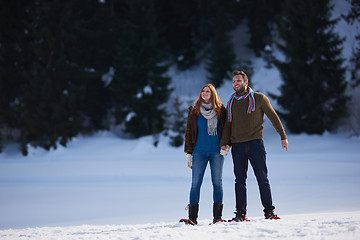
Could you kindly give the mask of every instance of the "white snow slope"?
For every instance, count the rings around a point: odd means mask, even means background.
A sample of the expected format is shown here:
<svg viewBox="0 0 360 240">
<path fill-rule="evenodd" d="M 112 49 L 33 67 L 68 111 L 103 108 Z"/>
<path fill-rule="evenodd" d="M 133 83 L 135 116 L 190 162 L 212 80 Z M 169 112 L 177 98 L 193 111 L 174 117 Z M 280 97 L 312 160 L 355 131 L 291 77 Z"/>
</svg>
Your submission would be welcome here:
<svg viewBox="0 0 360 240">
<path fill-rule="evenodd" d="M 208 225 L 208 221 L 200 221 L 199 226 L 188 226 L 178 223 L 161 223 L 149 224 L 127 225 L 86 225 L 66 227 L 52 227 L 32 228 L 16 230 L 5 230 L 0 232 L 0 239 L 36 239 L 40 240 L 57 239 L 85 239 L 89 240 L 96 239 L 167 239 L 197 239 L 212 240 L 235 239 L 322 239 L 332 239 L 336 240 L 353 239 L 359 239 L 359 234 L 360 212 L 353 212 L 350 217 L 348 213 L 331 213 L 296 215 L 289 215 L 283 216 L 281 220 L 275 221 L 266 221 L 261 218 L 254 218 L 251 222 L 241 223 L 222 223 L 214 225 Z"/>
<path fill-rule="evenodd" d="M 273 238 L 294 239 L 360 239 L 360 187 L 360 139 L 352 138 L 339 134 L 325 134 L 321 136 L 293 135 L 288 136 L 290 144 L 288 153 L 281 149 L 280 138 L 267 122 L 264 140 L 267 149 L 269 174 L 276 212 L 282 219 L 275 221 L 265 221 L 262 216 L 262 210 L 255 178 L 250 168 L 248 176 L 248 217 L 253 221 L 239 224 L 234 223 L 218 224 L 209 226 L 212 216 L 212 189 L 208 170 L 206 174 L 201 193 L 199 220 L 199 226 L 187 226 L 177 223 L 179 219 L 187 216 L 185 209 L 188 199 L 190 184 L 190 170 L 185 167 L 185 155 L 182 148 L 172 148 L 163 140 L 157 148 L 153 147 L 151 137 L 146 137 L 139 140 L 123 140 L 110 133 L 105 132 L 89 137 L 78 137 L 71 142 L 68 147 L 46 152 L 40 149 L 34 149 L 27 158 L 9 150 L 0 155 L 0 239 L 178 239 L 186 237 L 197 237 L 194 239 L 231 239 L 235 237 L 246 237 L 254 239 L 269 239 Z M 226 158 L 223 178 L 224 192 L 224 209 L 223 218 L 228 219 L 233 217 L 234 205 L 234 180 L 230 153 Z"/>
</svg>

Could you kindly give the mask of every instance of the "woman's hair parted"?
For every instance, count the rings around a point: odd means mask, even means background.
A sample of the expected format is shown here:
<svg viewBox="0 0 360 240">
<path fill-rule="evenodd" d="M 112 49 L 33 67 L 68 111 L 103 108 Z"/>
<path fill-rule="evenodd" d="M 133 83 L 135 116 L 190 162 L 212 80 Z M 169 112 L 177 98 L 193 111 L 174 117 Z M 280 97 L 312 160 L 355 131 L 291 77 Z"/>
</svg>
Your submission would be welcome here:
<svg viewBox="0 0 360 240">
<path fill-rule="evenodd" d="M 220 98 L 219 98 L 216 90 L 213 84 L 209 83 L 203 86 L 196 101 L 195 100 L 194 109 L 194 110 L 197 116 L 198 115 L 200 114 L 200 107 L 203 101 L 201 95 L 202 92 L 205 87 L 207 87 L 210 89 L 211 95 L 210 101 L 213 107 L 216 112 L 217 116 L 220 116 L 221 108 L 222 104 Z"/>
</svg>

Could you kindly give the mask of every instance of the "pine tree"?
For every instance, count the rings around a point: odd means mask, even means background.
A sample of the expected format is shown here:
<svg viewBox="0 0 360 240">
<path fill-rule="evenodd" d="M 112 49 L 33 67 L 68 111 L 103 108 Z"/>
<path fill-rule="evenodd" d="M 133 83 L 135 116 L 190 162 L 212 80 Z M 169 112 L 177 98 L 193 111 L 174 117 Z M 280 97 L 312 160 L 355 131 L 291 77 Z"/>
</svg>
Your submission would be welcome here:
<svg viewBox="0 0 360 240">
<path fill-rule="evenodd" d="M 225 79 L 231 79 L 231 73 L 233 69 L 234 64 L 236 61 L 236 57 L 233 51 L 233 48 L 231 43 L 230 38 L 225 32 L 216 32 L 209 49 L 209 54 L 206 69 L 208 73 L 207 80 L 212 83 L 217 87 L 220 87 Z"/>
<path fill-rule="evenodd" d="M 278 46 L 286 57 L 286 61 L 276 63 L 282 75 L 283 83 L 280 90 L 282 94 L 276 98 L 283 109 L 280 113 L 281 117 L 284 119 L 289 130 L 295 133 L 299 133 L 303 132 L 311 134 L 320 134 L 327 130 L 333 130 L 336 126 L 338 120 L 346 115 L 346 102 L 348 98 L 345 94 L 347 84 L 345 80 L 345 69 L 341 66 L 344 60 L 341 56 L 342 49 L 341 45 L 343 41 L 332 29 L 337 20 L 330 20 L 332 7 L 329 4 L 329 0 L 321 0 L 317 1 L 309 0 L 297 1 L 289 0 L 285 2 L 283 16 L 279 26 L 280 35 L 284 42 Z"/>
<path fill-rule="evenodd" d="M 102 120 L 107 111 L 108 94 L 101 79 L 101 75 L 108 70 L 112 60 L 114 41 L 118 38 L 116 28 L 117 22 L 114 16 L 112 2 L 105 4 L 95 0 L 84 5 L 82 1 L 76 0 L 65 3 L 59 0 L 35 1 L 29 1 L 1 1 L 1 17 L 1 28 L 0 87 L 7 90 L 1 95 L 0 122 L 1 126 L 21 130 L 22 153 L 27 154 L 27 143 L 46 148 L 55 147 L 58 140 L 64 145 L 73 136 L 79 132 L 90 131 L 102 128 Z"/>
<path fill-rule="evenodd" d="M 68 31 L 69 24 L 74 24 L 69 17 L 72 11 L 66 4 L 63 4 L 59 1 L 54 0 L 52 1 L 40 1 L 34 2 L 34 6 L 29 10 L 32 17 L 30 32 L 31 38 L 29 42 L 31 49 L 31 63 L 26 72 L 27 83 L 23 87 L 23 94 L 18 111 L 21 117 L 21 147 L 23 154 L 27 155 L 27 143 L 47 149 L 52 147 L 56 148 L 57 141 L 60 140 L 61 145 L 65 145 L 69 139 L 77 133 L 80 126 L 80 120 L 73 108 L 75 105 L 73 100 L 77 97 L 72 95 L 72 85 L 68 84 L 77 72 L 78 67 L 70 62 L 66 54 L 71 41 L 75 36 Z"/>
<path fill-rule="evenodd" d="M 91 1 L 85 4 L 80 0 L 72 0 L 69 8 L 76 11 L 75 19 L 73 19 L 73 26 L 69 29 L 75 36 L 72 41 L 72 45 L 67 54 L 73 63 L 77 64 L 79 72 L 75 79 L 71 80 L 74 87 L 74 95 L 77 96 L 76 103 L 78 113 L 82 119 L 81 132 L 90 132 L 109 127 L 104 124 L 104 118 L 110 106 L 110 100 L 108 84 L 103 81 L 102 75 L 108 72 L 111 67 L 116 50 L 116 43 L 119 38 L 119 28 L 121 25 L 117 10 L 122 8 L 122 2 L 106 1 L 102 2 L 98 1 Z"/>
<path fill-rule="evenodd" d="M 57 0 L 49 1 L 35 1 L 33 6 L 29 10 L 31 17 L 31 27 L 28 32 L 31 37 L 28 43 L 29 49 L 28 68 L 23 72 L 26 83 L 21 86 L 20 103 L 17 108 L 19 124 L 21 131 L 21 150 L 26 156 L 28 143 L 48 149 L 57 147 L 57 142 L 65 146 L 72 137 L 84 130 L 85 121 L 99 128 L 101 117 L 106 114 L 106 107 L 101 105 L 104 94 L 103 85 L 101 81 L 101 74 L 93 69 L 90 61 L 84 61 L 85 52 L 89 51 L 87 43 L 79 40 L 89 26 L 87 20 L 83 18 L 84 8 L 76 9 L 80 2 L 76 1 L 66 3 Z"/>
<path fill-rule="evenodd" d="M 155 1 L 139 0 L 128 0 L 126 4 L 123 17 L 124 21 L 121 31 L 121 37 L 118 44 L 117 57 L 114 65 L 116 72 L 113 80 L 109 86 L 112 94 L 114 109 L 114 113 L 119 123 L 125 123 L 126 132 L 131 133 L 134 137 L 138 137 L 150 134 L 155 134 L 163 130 L 166 114 L 163 105 L 168 99 L 170 91 L 168 85 L 170 81 L 169 77 L 164 76 L 168 69 L 166 64 L 160 36 L 161 29 L 156 20 L 156 9 Z"/>
<path fill-rule="evenodd" d="M 158 18 L 158 21 L 162 23 L 164 28 L 160 34 L 165 40 L 163 47 L 165 47 L 169 56 L 172 57 L 180 70 L 184 70 L 190 68 L 190 67 L 199 63 L 198 57 L 196 56 L 198 51 L 204 47 L 203 36 L 208 29 L 204 24 L 200 16 L 199 0 L 174 0 L 170 1 L 166 0 L 158 0 L 159 6 L 159 10 L 157 14 Z"/>
<path fill-rule="evenodd" d="M 186 125 L 186 117 L 187 109 L 182 107 L 182 103 L 180 101 L 178 97 L 176 97 L 173 106 L 173 111 L 174 111 L 170 116 L 169 120 L 168 120 L 170 127 L 171 132 L 170 137 L 170 144 L 171 146 L 178 147 L 182 145 L 184 141 L 184 137 Z"/>
<path fill-rule="evenodd" d="M 245 0 L 239 2 L 240 7 L 242 15 L 248 20 L 247 23 L 250 35 L 250 40 L 249 47 L 253 49 L 256 54 L 260 56 L 262 51 L 264 51 L 266 44 L 271 46 L 272 42 L 271 24 L 275 22 L 278 17 L 281 13 L 281 0 L 274 0 L 270 1 L 266 0 Z"/>
<path fill-rule="evenodd" d="M 350 59 L 350 64 L 349 69 L 351 76 L 350 82 L 352 87 L 351 92 L 351 100 L 349 104 L 353 107 L 349 109 L 349 116 L 346 123 L 350 130 L 352 134 L 356 136 L 360 136 L 360 99 L 359 95 L 360 89 L 360 35 L 359 31 L 360 25 L 360 0 L 347 0 L 351 5 L 351 9 L 347 14 L 342 16 L 349 24 L 354 26 L 358 30 L 355 36 L 355 43 L 353 47 L 353 54 Z"/>
<path fill-rule="evenodd" d="M 217 87 L 220 87 L 224 79 L 228 79 L 231 78 L 231 74 L 234 66 L 233 66 L 236 61 L 236 57 L 234 53 L 231 39 L 228 33 L 235 26 L 235 22 L 229 15 L 226 11 L 227 7 L 232 6 L 228 2 L 228 6 L 225 6 L 225 3 L 219 6 L 216 1 L 208 1 L 206 6 L 209 6 L 208 13 L 209 17 L 208 17 L 211 24 L 211 30 L 210 45 L 208 49 L 206 69 L 208 74 L 207 79 Z"/>
<path fill-rule="evenodd" d="M 0 146 L 2 141 L 15 140 L 12 135 L 13 130 L 18 129 L 20 125 L 19 118 L 16 113 L 16 107 L 20 104 L 22 87 L 26 81 L 24 77 L 24 71 L 26 71 L 28 64 L 28 53 L 32 51 L 28 46 L 30 24 L 29 23 L 30 15 L 28 9 L 32 6 L 32 1 L 22 0 L 17 1 L 5 0 L 0 2 L 0 92 Z"/>
<path fill-rule="evenodd" d="M 203 59 L 203 51 L 207 51 L 209 43 L 214 36 L 214 24 L 215 22 L 223 28 L 215 30 L 216 31 L 220 30 L 224 32 L 229 32 L 242 17 L 242 10 L 239 6 L 238 1 L 233 0 L 227 1 L 223 1 L 220 5 L 218 0 L 159 0 L 160 11 L 158 20 L 164 24 L 164 30 L 161 35 L 166 40 L 164 45 L 168 54 L 175 62 L 180 70 L 188 69 L 193 66 L 199 64 Z M 222 49 L 228 51 L 228 48 Z M 229 45 L 227 41 L 225 45 Z M 228 55 L 228 52 L 223 53 Z"/>
<path fill-rule="evenodd" d="M 360 35 L 359 31 L 358 32 L 355 36 L 356 40 L 356 44 L 353 49 L 353 55 L 350 60 L 351 64 L 351 69 L 350 67 L 351 75 L 351 83 L 353 87 L 356 87 L 360 85 Z M 358 0 L 349 0 L 347 1 L 351 3 L 351 9 L 348 14 L 342 16 L 349 24 L 354 25 L 356 24 L 359 25 L 360 21 L 360 1 Z M 358 26 L 357 30 L 360 30 Z"/>
</svg>

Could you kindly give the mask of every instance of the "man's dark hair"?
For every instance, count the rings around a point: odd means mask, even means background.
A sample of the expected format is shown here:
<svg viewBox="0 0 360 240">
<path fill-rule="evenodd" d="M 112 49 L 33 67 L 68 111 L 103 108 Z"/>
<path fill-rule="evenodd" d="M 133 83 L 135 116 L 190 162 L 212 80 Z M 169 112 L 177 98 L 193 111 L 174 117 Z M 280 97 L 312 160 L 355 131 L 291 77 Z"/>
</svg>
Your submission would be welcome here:
<svg viewBox="0 0 360 240">
<path fill-rule="evenodd" d="M 233 76 L 239 75 L 243 76 L 244 80 L 247 82 L 248 82 L 248 78 L 246 74 L 242 71 L 238 70 L 237 70 L 233 72 Z"/>
</svg>

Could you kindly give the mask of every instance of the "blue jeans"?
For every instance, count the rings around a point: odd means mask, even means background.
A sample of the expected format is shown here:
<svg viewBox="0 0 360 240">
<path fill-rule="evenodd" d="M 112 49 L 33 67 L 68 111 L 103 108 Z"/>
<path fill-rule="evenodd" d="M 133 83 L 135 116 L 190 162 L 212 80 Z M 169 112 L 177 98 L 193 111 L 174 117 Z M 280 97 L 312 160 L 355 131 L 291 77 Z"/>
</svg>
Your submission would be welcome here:
<svg viewBox="0 0 360 240">
<path fill-rule="evenodd" d="M 208 161 L 210 163 L 211 175 L 212 182 L 213 188 L 213 199 L 214 203 L 222 203 L 223 197 L 222 176 L 224 160 L 224 157 L 218 153 L 193 153 L 192 166 L 192 183 L 190 193 L 190 204 L 199 204 L 200 194 L 200 190 L 203 180 L 204 175 Z"/>
<path fill-rule="evenodd" d="M 234 166 L 235 182 L 236 208 L 237 212 L 246 214 L 247 201 L 246 190 L 246 183 L 248 167 L 249 160 L 254 172 L 257 180 L 260 193 L 261 201 L 264 208 L 264 212 L 269 212 L 275 208 L 272 204 L 272 199 L 270 185 L 267 175 L 266 157 L 266 153 L 262 138 L 250 141 L 241 143 L 232 143 L 232 153 Z"/>
</svg>

